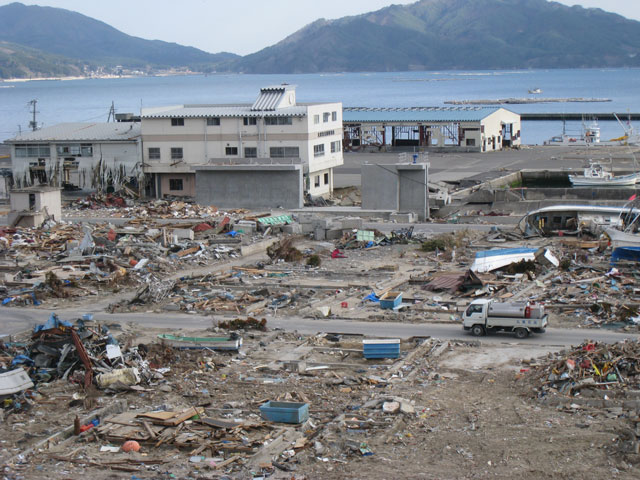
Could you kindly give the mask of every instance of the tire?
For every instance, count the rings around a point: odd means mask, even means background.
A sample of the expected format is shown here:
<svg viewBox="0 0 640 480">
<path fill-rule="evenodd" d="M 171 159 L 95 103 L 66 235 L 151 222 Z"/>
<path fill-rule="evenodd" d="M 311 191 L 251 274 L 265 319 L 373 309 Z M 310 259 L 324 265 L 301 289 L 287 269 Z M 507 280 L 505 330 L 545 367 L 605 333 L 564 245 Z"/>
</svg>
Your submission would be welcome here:
<svg viewBox="0 0 640 480">
<path fill-rule="evenodd" d="M 485 330 L 483 326 L 479 325 L 473 325 L 471 329 L 471 334 L 474 336 L 482 336 L 485 334 Z"/>
<path fill-rule="evenodd" d="M 520 339 L 524 339 L 528 337 L 529 335 L 529 331 L 525 328 L 516 328 L 515 330 L 515 334 L 516 338 Z"/>
</svg>

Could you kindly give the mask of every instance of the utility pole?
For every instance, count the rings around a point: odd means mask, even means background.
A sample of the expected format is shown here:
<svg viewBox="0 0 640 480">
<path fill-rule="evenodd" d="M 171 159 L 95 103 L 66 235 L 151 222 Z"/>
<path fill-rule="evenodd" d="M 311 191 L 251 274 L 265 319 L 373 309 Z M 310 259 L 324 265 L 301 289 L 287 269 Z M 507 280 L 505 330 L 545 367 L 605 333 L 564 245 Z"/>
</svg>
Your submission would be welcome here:
<svg viewBox="0 0 640 480">
<path fill-rule="evenodd" d="M 113 100 L 109 111 L 108 118 L 107 122 L 113 121 L 114 122 L 116 121 L 115 116 L 115 109 L 114 102 Z"/>
<path fill-rule="evenodd" d="M 31 131 L 36 131 L 38 128 L 36 118 L 36 114 L 39 113 L 36 109 L 37 101 L 38 100 L 34 99 L 27 103 L 32 107 L 31 114 L 32 112 L 32 121 L 29 122 L 29 127 L 33 130 Z"/>
</svg>

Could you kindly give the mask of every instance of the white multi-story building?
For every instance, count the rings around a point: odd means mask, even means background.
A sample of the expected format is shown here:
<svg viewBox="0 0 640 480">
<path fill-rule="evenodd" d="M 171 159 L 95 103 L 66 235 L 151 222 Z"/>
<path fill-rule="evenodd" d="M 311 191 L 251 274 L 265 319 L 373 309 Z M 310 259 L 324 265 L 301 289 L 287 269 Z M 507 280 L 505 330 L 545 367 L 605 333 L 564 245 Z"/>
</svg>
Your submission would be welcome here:
<svg viewBox="0 0 640 480">
<path fill-rule="evenodd" d="M 216 105 L 184 105 L 141 109 L 144 171 L 150 177 L 155 196 L 172 195 L 195 196 L 196 176 L 203 166 L 239 165 L 239 170 L 247 172 L 247 165 L 255 165 L 268 170 L 268 165 L 296 164 L 302 166 L 304 192 L 316 196 L 329 195 L 333 189 L 333 168 L 343 164 L 342 143 L 342 103 L 297 103 L 295 87 L 290 85 L 280 85 L 261 89 L 257 100 L 252 104 Z"/>
</svg>

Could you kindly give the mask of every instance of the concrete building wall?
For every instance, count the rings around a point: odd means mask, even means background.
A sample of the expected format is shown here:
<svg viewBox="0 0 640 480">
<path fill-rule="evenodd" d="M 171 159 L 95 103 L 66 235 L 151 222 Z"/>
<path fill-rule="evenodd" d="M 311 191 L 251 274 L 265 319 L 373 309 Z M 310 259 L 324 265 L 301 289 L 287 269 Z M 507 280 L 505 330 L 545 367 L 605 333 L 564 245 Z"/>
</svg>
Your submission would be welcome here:
<svg viewBox="0 0 640 480">
<path fill-rule="evenodd" d="M 159 188 L 158 195 L 161 197 L 166 195 L 177 196 L 195 196 L 196 192 L 196 187 L 195 174 L 191 173 L 164 173 L 158 174 L 159 184 Z"/>
<path fill-rule="evenodd" d="M 368 210 L 388 210 L 397 211 L 399 206 L 398 178 L 395 165 L 362 164 L 361 169 L 361 184 L 362 208 Z"/>
<path fill-rule="evenodd" d="M 25 211 L 36 212 L 44 212 L 45 208 L 49 216 L 53 216 L 54 219 L 58 221 L 62 218 L 61 197 L 61 189 L 53 188 L 40 189 L 34 188 L 15 191 L 10 192 L 10 203 L 12 212 L 21 212 Z M 33 196 L 33 205 L 30 197 Z"/>
<path fill-rule="evenodd" d="M 426 219 L 429 215 L 427 182 L 428 176 L 428 164 L 424 163 L 416 164 L 391 164 L 387 165 L 369 164 L 362 165 L 362 208 L 366 210 L 388 210 L 402 212 L 414 212 L 420 220 Z"/>
<path fill-rule="evenodd" d="M 238 165 L 234 166 L 212 165 L 208 166 L 195 167 L 196 173 L 196 203 L 203 205 L 213 205 L 223 208 L 246 208 L 250 209 L 271 208 L 303 208 L 303 170 L 302 165 L 278 165 L 260 166 Z"/>
<path fill-rule="evenodd" d="M 421 164 L 410 164 L 404 165 L 400 164 L 396 165 L 398 176 L 398 211 L 403 212 L 415 212 L 420 220 L 424 220 L 429 217 L 428 194 L 427 179 L 428 181 L 428 164 L 423 163 Z"/>
</svg>

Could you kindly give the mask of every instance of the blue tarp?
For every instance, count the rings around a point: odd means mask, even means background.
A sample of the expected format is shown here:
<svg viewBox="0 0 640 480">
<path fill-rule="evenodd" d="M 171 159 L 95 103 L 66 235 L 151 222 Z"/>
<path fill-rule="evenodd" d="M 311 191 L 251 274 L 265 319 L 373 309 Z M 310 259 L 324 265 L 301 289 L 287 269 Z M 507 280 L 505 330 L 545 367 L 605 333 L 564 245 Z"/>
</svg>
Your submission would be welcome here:
<svg viewBox="0 0 640 480">
<path fill-rule="evenodd" d="M 365 301 L 379 302 L 379 298 L 376 295 L 373 291 L 362 300 Z"/>
<path fill-rule="evenodd" d="M 30 366 L 34 365 L 34 361 L 30 358 L 25 355 L 17 355 L 12 361 L 11 363 L 12 367 L 18 365 L 26 365 Z"/>
<path fill-rule="evenodd" d="M 49 319 L 45 324 L 41 325 L 37 325 L 34 329 L 34 333 L 41 332 L 39 331 L 47 330 L 60 327 L 61 326 L 68 327 L 72 327 L 72 324 L 66 321 L 59 319 L 55 313 L 51 313 Z"/>
</svg>

